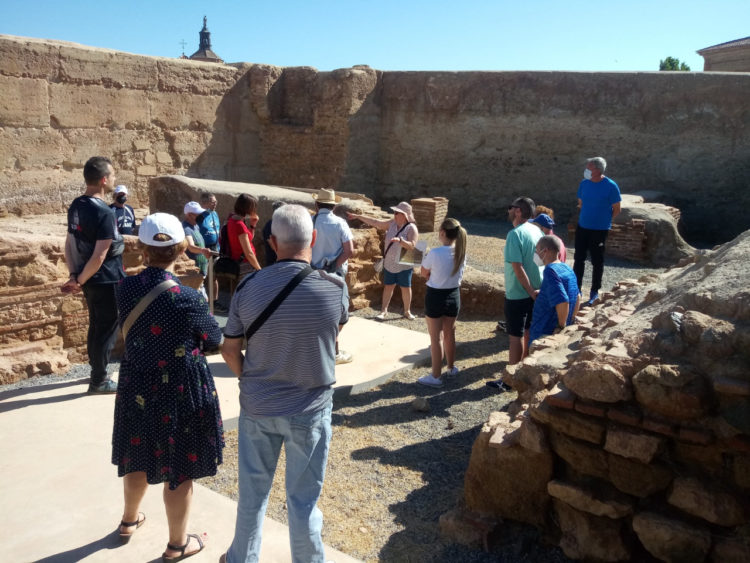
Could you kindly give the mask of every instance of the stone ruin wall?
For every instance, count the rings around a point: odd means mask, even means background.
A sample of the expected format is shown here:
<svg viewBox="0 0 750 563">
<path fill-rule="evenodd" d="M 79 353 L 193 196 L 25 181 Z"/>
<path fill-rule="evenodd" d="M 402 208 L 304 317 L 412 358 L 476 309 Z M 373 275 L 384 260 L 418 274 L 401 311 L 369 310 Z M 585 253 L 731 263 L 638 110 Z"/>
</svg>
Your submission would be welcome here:
<svg viewBox="0 0 750 563">
<path fill-rule="evenodd" d="M 68 43 L 0 36 L 0 213 L 61 211 L 81 191 L 81 166 L 93 153 L 112 156 L 121 182 L 134 187 L 133 202 L 147 205 L 147 181 L 159 173 L 310 188 L 328 185 L 340 190 L 364 194 L 382 204 L 439 194 L 450 198 L 454 214 L 504 217 L 508 200 L 522 192 L 554 208 L 563 222 L 575 212 L 575 192 L 586 156 L 602 154 L 610 161 L 611 173 L 624 191 L 657 190 L 665 193 L 666 203 L 682 210 L 686 231 L 709 241 L 726 241 L 750 227 L 750 220 L 733 212 L 749 204 L 750 160 L 748 93 L 750 73 L 384 72 L 361 66 L 321 73 L 310 67 L 284 68 L 258 64 L 223 65 L 134 55 Z"/>
<path fill-rule="evenodd" d="M 624 280 L 603 296 L 603 305 L 582 312 L 577 324 L 537 342 L 523 363 L 507 367 L 503 378 L 518 391 L 518 397 L 505 412 L 492 412 L 475 441 L 465 479 L 465 503 L 440 518 L 443 534 L 455 540 L 480 546 L 495 527 L 502 535 L 504 518 L 529 523 L 541 529 L 545 539 L 560 546 L 568 557 L 590 561 L 750 562 L 750 297 L 746 261 L 750 248 L 750 231 L 716 250 L 684 260 L 682 267 L 638 280 Z"/>
</svg>

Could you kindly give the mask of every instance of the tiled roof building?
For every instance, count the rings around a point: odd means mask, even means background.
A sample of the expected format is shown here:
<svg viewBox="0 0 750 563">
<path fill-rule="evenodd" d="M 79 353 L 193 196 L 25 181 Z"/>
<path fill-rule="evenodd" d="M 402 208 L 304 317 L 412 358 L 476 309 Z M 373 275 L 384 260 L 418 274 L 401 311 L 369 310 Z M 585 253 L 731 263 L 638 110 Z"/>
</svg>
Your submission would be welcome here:
<svg viewBox="0 0 750 563">
<path fill-rule="evenodd" d="M 739 72 L 750 72 L 750 37 L 746 37 L 712 46 L 697 51 L 704 59 L 704 71 Z"/>
</svg>

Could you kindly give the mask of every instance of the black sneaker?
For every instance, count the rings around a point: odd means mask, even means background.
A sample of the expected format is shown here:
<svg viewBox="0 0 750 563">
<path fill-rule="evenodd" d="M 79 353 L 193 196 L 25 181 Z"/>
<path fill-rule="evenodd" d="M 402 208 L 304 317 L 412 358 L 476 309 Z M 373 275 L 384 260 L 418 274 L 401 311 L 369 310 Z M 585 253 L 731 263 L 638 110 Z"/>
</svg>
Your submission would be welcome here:
<svg viewBox="0 0 750 563">
<path fill-rule="evenodd" d="M 97 385 L 89 385 L 87 393 L 90 394 L 113 394 L 117 392 L 117 383 L 110 379 L 108 379 Z"/>
<path fill-rule="evenodd" d="M 506 384 L 500 379 L 496 380 L 489 381 L 485 383 L 486 386 L 492 388 L 497 389 L 501 392 L 513 391 L 511 387 Z"/>
</svg>

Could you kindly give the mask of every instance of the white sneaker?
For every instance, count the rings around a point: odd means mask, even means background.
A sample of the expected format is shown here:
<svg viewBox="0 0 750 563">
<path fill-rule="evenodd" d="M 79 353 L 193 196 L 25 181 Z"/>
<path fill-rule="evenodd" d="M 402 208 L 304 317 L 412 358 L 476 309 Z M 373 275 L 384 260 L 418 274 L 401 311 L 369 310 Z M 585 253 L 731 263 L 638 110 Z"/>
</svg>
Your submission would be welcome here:
<svg viewBox="0 0 750 563">
<path fill-rule="evenodd" d="M 448 376 L 453 376 L 458 375 L 459 371 L 459 369 L 455 366 L 451 368 L 447 373 Z"/>
<path fill-rule="evenodd" d="M 383 311 L 385 312 L 382 312 L 375 317 L 378 320 L 385 320 L 387 316 L 387 312 Z"/>
<path fill-rule="evenodd" d="M 436 378 L 431 374 L 427 375 L 419 378 L 418 381 L 420 384 L 432 387 L 443 387 L 443 380 Z"/>
<path fill-rule="evenodd" d="M 354 360 L 352 354 L 341 349 L 335 356 L 335 365 L 350 363 Z"/>
<path fill-rule="evenodd" d="M 414 316 L 411 312 L 408 313 L 403 316 L 408 320 L 414 320 L 418 317 Z"/>
</svg>

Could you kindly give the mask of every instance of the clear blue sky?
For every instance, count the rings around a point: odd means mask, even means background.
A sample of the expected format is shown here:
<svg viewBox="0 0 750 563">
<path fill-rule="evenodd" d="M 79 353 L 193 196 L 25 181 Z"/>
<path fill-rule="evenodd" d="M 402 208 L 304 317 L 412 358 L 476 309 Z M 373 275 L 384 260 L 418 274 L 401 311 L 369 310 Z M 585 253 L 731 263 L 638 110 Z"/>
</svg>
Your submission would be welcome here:
<svg viewBox="0 0 750 563">
<path fill-rule="evenodd" d="M 251 62 L 285 66 L 312 66 L 322 71 L 362 64 L 383 70 L 520 70 L 639 71 L 658 70 L 659 61 L 671 55 L 685 62 L 694 70 L 703 70 L 703 60 L 695 51 L 719 43 L 750 36 L 750 0 L 494 0 L 233 0 L 5 0 L 0 13 L 0 34 L 63 40 L 140 54 L 170 57 L 180 57 L 183 39 L 187 56 L 197 50 L 203 15 L 207 15 L 213 50 L 227 62 Z"/>
</svg>

